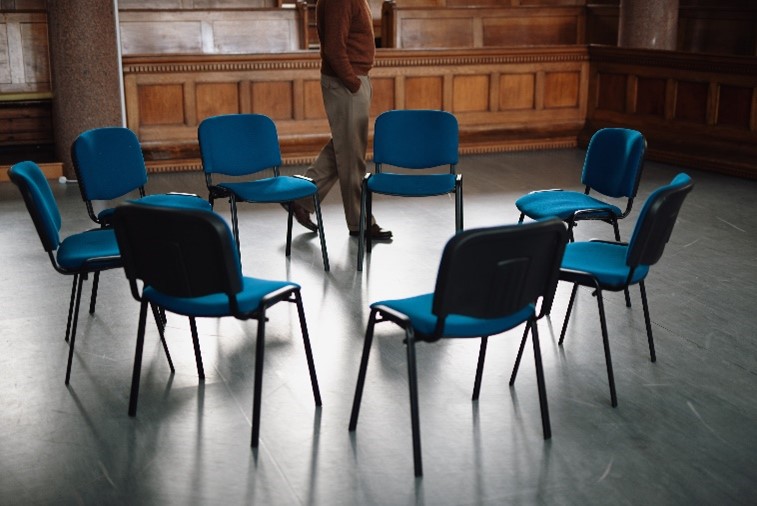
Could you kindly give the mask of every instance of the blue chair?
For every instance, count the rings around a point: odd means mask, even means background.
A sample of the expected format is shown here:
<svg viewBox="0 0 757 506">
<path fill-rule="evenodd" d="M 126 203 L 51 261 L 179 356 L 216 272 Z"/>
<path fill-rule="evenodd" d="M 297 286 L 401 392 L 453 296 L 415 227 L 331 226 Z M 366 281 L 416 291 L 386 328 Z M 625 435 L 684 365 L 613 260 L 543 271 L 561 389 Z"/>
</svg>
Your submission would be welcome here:
<svg viewBox="0 0 757 506">
<path fill-rule="evenodd" d="M 65 384 L 69 384 L 83 282 L 89 274 L 121 267 L 121 258 L 116 239 L 112 230 L 97 229 L 73 234 L 65 238 L 60 237 L 62 218 L 54 196 L 42 170 L 34 162 L 26 161 L 13 165 L 8 172 L 10 180 L 19 188 L 43 246 L 51 261 L 53 268 L 61 274 L 74 276 L 70 300 L 65 339 L 69 342 L 69 354 L 65 379 Z M 93 302 L 97 292 L 93 289 Z"/>
<path fill-rule="evenodd" d="M 258 321 L 255 363 L 252 433 L 252 447 L 258 447 L 264 356 L 264 342 L 268 308 L 283 300 L 296 305 L 303 338 L 315 404 L 320 407 L 321 400 L 299 285 L 286 281 L 273 281 L 243 276 L 237 251 L 232 234 L 223 218 L 213 212 L 138 204 L 127 204 L 116 209 L 113 218 L 116 235 L 122 254 L 124 269 L 134 298 L 141 303 L 134 366 L 128 412 L 130 416 L 136 416 L 145 332 L 147 304 L 151 304 L 171 312 L 189 317 L 199 371 L 202 367 L 195 319 L 201 317 L 215 318 L 229 316 L 243 320 L 254 319 Z"/>
<path fill-rule="evenodd" d="M 415 355 L 416 341 L 434 342 L 442 338 L 481 338 L 473 396 L 474 401 L 479 396 L 488 336 L 499 334 L 525 323 L 524 342 L 530 329 L 532 336 L 544 440 L 552 437 L 536 321 L 549 313 L 558 280 L 558 270 L 568 237 L 565 225 L 558 218 L 526 224 L 469 230 L 457 234 L 450 239 L 443 252 L 434 292 L 408 298 L 375 302 L 371 306 L 349 426 L 350 432 L 356 429 L 375 324 L 386 321 L 394 323 L 404 330 L 407 355 L 415 476 L 422 476 L 421 445 Z"/>
<path fill-rule="evenodd" d="M 382 113 L 376 118 L 374 128 L 373 153 L 374 173 L 366 174 L 362 184 L 361 201 L 361 211 L 357 267 L 358 272 L 362 270 L 365 249 L 371 253 L 372 241 L 370 234 L 366 234 L 372 214 L 372 194 L 376 193 L 386 195 L 408 197 L 419 197 L 455 194 L 455 232 L 463 230 L 463 208 L 462 175 L 455 172 L 458 159 L 459 129 L 456 117 L 448 112 L 437 110 L 390 110 Z M 416 173 L 385 171 L 384 166 L 408 169 Z M 448 167 L 448 173 L 438 173 L 428 170 L 421 173 L 421 169 L 433 169 L 439 167 Z"/>
<path fill-rule="evenodd" d="M 126 127 L 101 127 L 82 132 L 74 141 L 71 150 L 71 155 L 81 194 L 91 219 L 102 226 L 108 226 L 114 210 L 113 200 L 117 203 L 126 199 L 138 198 L 155 205 L 183 207 L 198 209 L 211 209 L 210 203 L 196 195 L 183 193 L 146 194 L 145 188 L 148 178 L 140 143 L 135 133 Z M 95 212 L 95 202 L 105 202 L 105 208 Z"/>
<path fill-rule="evenodd" d="M 580 183 L 584 185 L 584 191 L 548 190 L 535 191 L 521 197 L 516 202 L 516 206 L 520 212 L 519 224 L 527 217 L 537 220 L 556 216 L 567 222 L 571 240 L 573 240 L 573 228 L 580 220 L 601 220 L 613 226 L 616 241 L 620 240 L 618 220 L 627 217 L 631 211 L 634 199 L 637 193 L 642 171 L 647 142 L 639 131 L 622 128 L 606 128 L 598 130 L 592 137 L 586 152 Z M 624 211 L 613 203 L 609 199 L 625 199 L 626 203 Z"/>
<path fill-rule="evenodd" d="M 560 270 L 560 280 L 574 283 L 559 341 L 562 346 L 576 294 L 579 285 L 591 288 L 597 300 L 612 406 L 617 406 L 617 400 L 602 292 L 627 290 L 631 285 L 639 284 L 651 361 L 656 362 L 656 356 L 645 286 L 644 282 L 652 265 L 658 262 L 670 237 L 684 199 L 693 188 L 693 182 L 687 174 L 681 172 L 668 184 L 657 189 L 647 198 L 639 216 L 629 243 L 612 242 L 596 240 L 571 243 L 567 246 Z"/>
<path fill-rule="evenodd" d="M 261 114 L 229 114 L 206 118 L 199 124 L 198 135 L 203 167 L 211 206 L 216 198 L 228 198 L 234 236 L 239 251 L 240 247 L 237 202 L 284 204 L 288 209 L 286 256 L 290 257 L 293 219 L 292 208 L 288 204 L 296 200 L 309 197 L 313 199 L 324 270 L 330 270 L 317 187 L 310 178 L 298 175 L 292 176 L 283 176 L 278 172 L 282 162 L 276 124 L 268 117 Z M 252 180 L 240 181 L 232 179 L 256 175 L 269 170 L 273 173 L 272 177 L 265 177 Z M 226 181 L 214 182 L 213 175 L 227 176 Z"/>
</svg>

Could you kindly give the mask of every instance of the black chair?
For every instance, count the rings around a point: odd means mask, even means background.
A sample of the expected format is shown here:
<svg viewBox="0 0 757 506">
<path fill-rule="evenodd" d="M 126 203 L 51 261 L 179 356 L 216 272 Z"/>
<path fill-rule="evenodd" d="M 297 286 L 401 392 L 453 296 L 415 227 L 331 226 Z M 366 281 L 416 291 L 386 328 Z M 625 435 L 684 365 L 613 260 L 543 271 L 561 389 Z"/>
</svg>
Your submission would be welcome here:
<svg viewBox="0 0 757 506">
<path fill-rule="evenodd" d="M 90 274 L 121 267 L 121 257 L 113 230 L 96 229 L 73 234 L 63 239 L 60 236 L 62 221 L 57 203 L 43 172 L 35 162 L 23 161 L 10 167 L 8 174 L 11 181 L 19 188 L 43 246 L 49 257 L 53 267 L 59 273 L 73 276 L 73 283 L 71 292 L 65 338 L 69 343 L 69 354 L 65 379 L 65 384 L 69 384 L 83 283 Z M 90 311 L 94 312 L 97 290 L 93 287 Z"/>
<path fill-rule="evenodd" d="M 231 316 L 243 320 L 254 319 L 258 321 L 255 363 L 252 433 L 252 447 L 258 447 L 262 388 L 265 329 L 267 321 L 266 310 L 277 303 L 284 301 L 294 303 L 297 307 L 315 403 L 319 407 L 321 400 L 300 291 L 300 285 L 286 281 L 273 281 L 243 276 L 233 235 L 223 218 L 211 211 L 170 208 L 141 204 L 127 204 L 116 209 L 113 219 L 117 240 L 121 249 L 124 267 L 134 298 L 141 303 L 134 366 L 128 414 L 136 416 L 145 330 L 147 305 L 150 304 L 190 318 L 196 360 L 199 374 L 203 377 L 203 368 L 195 319 L 199 317 L 217 317 Z"/>
<path fill-rule="evenodd" d="M 611 242 L 597 240 L 571 243 L 567 246 L 560 270 L 560 280 L 574 283 L 559 340 L 561 346 L 564 340 L 568 322 L 579 285 L 591 288 L 597 299 L 612 407 L 617 406 L 617 400 L 602 292 L 607 291 L 626 291 L 630 285 L 639 284 L 651 361 L 656 362 L 656 356 L 645 286 L 644 282 L 652 265 L 658 262 L 670 237 L 684 199 L 693 188 L 693 182 L 687 174 L 680 173 L 668 184 L 657 189 L 647 198 L 639 216 L 629 243 Z M 517 369 L 517 363 L 513 373 L 513 382 Z"/>
<path fill-rule="evenodd" d="M 469 230 L 459 233 L 450 239 L 443 252 L 434 292 L 404 299 L 379 301 L 372 304 L 367 329 L 349 426 L 350 432 L 356 429 L 375 324 L 386 321 L 393 322 L 404 330 L 407 353 L 415 475 L 422 476 L 421 445 L 415 355 L 415 341 L 434 342 L 442 338 L 481 338 L 473 395 L 474 401 L 479 396 L 488 336 L 499 334 L 525 323 L 524 341 L 531 329 L 544 439 L 551 438 L 551 431 L 538 336 L 537 320 L 549 313 L 558 280 L 558 270 L 568 236 L 565 225 L 557 218 L 528 224 Z"/>
</svg>

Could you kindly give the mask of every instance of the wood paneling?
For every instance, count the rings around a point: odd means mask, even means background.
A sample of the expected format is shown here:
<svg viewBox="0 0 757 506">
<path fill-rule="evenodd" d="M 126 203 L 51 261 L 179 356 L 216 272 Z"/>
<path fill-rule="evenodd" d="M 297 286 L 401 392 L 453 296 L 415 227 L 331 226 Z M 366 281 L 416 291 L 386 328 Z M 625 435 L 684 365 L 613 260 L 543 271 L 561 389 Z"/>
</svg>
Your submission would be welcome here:
<svg viewBox="0 0 757 506">
<path fill-rule="evenodd" d="M 45 93 L 50 92 L 50 76 L 48 54 L 47 27 L 46 14 L 38 12 L 19 12 L 17 13 L 0 13 L 0 94 L 19 93 Z"/>
<path fill-rule="evenodd" d="M 307 11 L 304 0 L 295 8 L 204 10 L 127 10 L 119 13 L 122 49 L 123 55 L 148 54 L 233 54 L 286 52 L 307 48 Z"/>
<path fill-rule="evenodd" d="M 387 0 L 383 5 L 382 17 L 381 40 L 383 47 L 414 49 L 476 47 L 496 47 L 582 44 L 584 40 L 585 13 L 580 7 L 512 7 L 508 6 L 490 7 L 416 7 L 400 0 L 399 2 Z"/>
<path fill-rule="evenodd" d="M 587 49 L 578 47 L 536 49 L 429 51 L 379 50 L 372 73 L 373 97 L 371 112 L 373 117 L 388 109 L 440 109 L 454 112 L 461 126 L 461 152 L 471 152 L 548 147 L 567 147 L 573 145 L 585 118 L 588 80 Z M 124 63 L 128 126 L 137 133 L 144 146 L 152 170 L 180 170 L 197 167 L 196 125 L 205 115 L 237 111 L 266 113 L 276 120 L 285 160 L 292 163 L 312 160 L 329 133 L 320 90 L 320 59 L 316 52 L 279 54 L 275 62 L 265 55 L 223 56 L 188 56 L 174 55 L 126 57 Z M 174 163 L 165 162 L 167 152 Z"/>
<path fill-rule="evenodd" d="M 606 126 L 620 126 L 639 129 L 647 137 L 649 158 L 675 164 L 682 168 L 691 167 L 757 179 L 757 64 L 755 57 L 700 55 L 675 52 L 592 46 L 590 50 L 591 67 L 589 94 L 598 98 L 596 102 L 590 100 L 586 128 L 580 137 L 584 143 L 596 129 Z"/>
</svg>

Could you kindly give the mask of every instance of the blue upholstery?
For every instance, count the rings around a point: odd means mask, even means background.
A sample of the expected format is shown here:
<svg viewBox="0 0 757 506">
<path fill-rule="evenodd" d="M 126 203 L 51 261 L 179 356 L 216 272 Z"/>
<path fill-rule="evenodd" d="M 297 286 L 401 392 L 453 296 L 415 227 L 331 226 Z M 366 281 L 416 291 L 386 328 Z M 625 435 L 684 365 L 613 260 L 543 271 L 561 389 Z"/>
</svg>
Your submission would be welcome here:
<svg viewBox="0 0 757 506">
<path fill-rule="evenodd" d="M 617 406 L 617 401 L 602 292 L 606 290 L 613 291 L 627 290 L 630 285 L 639 284 L 642 301 L 651 361 L 656 360 L 651 324 L 644 282 L 652 265 L 659 260 L 669 239 L 683 201 L 694 186 L 688 174 L 680 173 L 669 184 L 661 186 L 650 194 L 641 210 L 629 243 L 599 241 L 577 242 L 568 244 L 562 263 L 560 278 L 573 284 L 559 343 L 563 342 L 578 286 L 586 286 L 592 289 L 597 298 L 612 406 Z"/>
<path fill-rule="evenodd" d="M 71 154 L 81 193 L 91 218 L 102 226 L 107 226 L 113 213 L 113 207 L 108 207 L 96 213 L 92 202 L 118 200 L 129 196 L 134 198 L 133 192 L 137 192 L 138 196 L 158 205 L 198 209 L 210 209 L 211 204 L 195 195 L 179 193 L 145 195 L 144 187 L 148 180 L 146 168 L 139 140 L 130 129 L 123 127 L 103 127 L 85 131 L 78 136 L 72 145 Z"/>
<path fill-rule="evenodd" d="M 446 318 L 442 332 L 444 336 L 452 338 L 475 337 L 500 334 L 517 326 L 527 321 L 535 315 L 535 308 L 532 303 L 515 313 L 498 318 L 487 319 L 455 314 L 451 314 Z M 433 336 L 438 320 L 437 316 L 432 311 L 433 293 L 401 299 L 379 301 L 370 305 L 371 309 L 385 307 L 406 315 L 409 319 L 416 333 L 422 336 Z"/>
<path fill-rule="evenodd" d="M 141 303 L 137 342 L 128 414 L 136 416 L 145 332 L 146 312 L 148 305 L 189 317 L 199 378 L 205 378 L 195 318 L 232 316 L 242 320 L 257 319 L 257 333 L 251 445 L 257 448 L 259 441 L 260 413 L 262 390 L 264 343 L 268 308 L 282 301 L 296 304 L 315 403 L 320 406 L 321 400 L 299 285 L 288 281 L 266 280 L 244 276 L 232 232 L 222 217 L 211 211 L 147 205 L 137 202 L 118 207 L 113 217 L 113 223 L 123 259 L 124 269 L 134 298 Z M 158 331 L 163 339 L 163 328 L 158 324 Z"/>
<path fill-rule="evenodd" d="M 605 128 L 597 131 L 592 137 L 587 149 L 582 171 L 581 182 L 584 186 L 584 192 L 563 190 L 545 190 L 535 191 L 516 199 L 516 206 L 521 213 L 519 223 L 526 217 L 537 220 L 556 216 L 568 223 L 571 232 L 576 221 L 592 219 L 606 221 L 613 226 L 616 240 L 620 240 L 617 220 L 624 218 L 630 213 L 639 185 L 646 145 L 643 135 L 638 131 L 621 128 Z M 606 200 L 607 198 L 619 199 L 626 198 L 625 210 Z"/>
<path fill-rule="evenodd" d="M 219 317 L 231 315 L 233 312 L 227 295 L 219 292 L 197 297 L 172 297 L 149 286 L 144 289 L 143 295 L 147 300 L 168 311 L 183 315 L 198 317 Z M 281 281 L 273 281 L 247 277 L 242 277 L 243 288 L 236 296 L 239 312 L 243 314 L 251 314 L 261 306 L 263 298 L 268 294 L 284 288 L 300 288 L 296 283 Z"/>
<path fill-rule="evenodd" d="M 89 273 L 97 273 L 101 271 L 121 267 L 120 253 L 113 230 L 99 229 L 72 234 L 61 240 L 60 232 L 62 225 L 61 215 L 50 186 L 38 165 L 30 161 L 25 161 L 14 165 L 9 169 L 8 174 L 12 182 L 19 188 L 43 246 L 49 257 L 55 270 L 65 275 L 73 275 L 73 286 L 69 306 L 69 313 L 65 339 L 69 342 L 69 354 L 65 382 L 69 382 L 77 328 L 79 308 L 83 283 Z M 89 312 L 94 312 L 97 291 L 95 282 L 93 289 Z"/>
<path fill-rule="evenodd" d="M 198 135 L 203 167 L 211 206 L 217 198 L 225 198 L 229 200 L 233 234 L 239 251 L 240 248 L 237 202 L 287 204 L 300 199 L 309 197 L 313 199 L 318 233 L 320 240 L 324 270 L 330 271 L 317 187 L 311 179 L 301 176 L 283 176 L 278 173 L 282 162 L 276 125 L 272 119 L 262 114 L 227 114 L 205 118 L 198 127 Z M 214 176 L 226 176 L 230 178 L 241 178 L 245 176 L 253 176 L 264 171 L 273 172 L 271 177 L 257 177 L 243 181 L 227 180 L 214 182 Z M 292 221 L 292 211 L 290 207 L 287 228 L 286 257 L 291 255 Z"/>
<path fill-rule="evenodd" d="M 373 146 L 374 173 L 365 174 L 361 195 L 361 211 L 357 267 L 359 271 L 363 268 L 364 250 L 372 251 L 371 237 L 365 233 L 371 223 L 373 193 L 406 197 L 419 197 L 455 194 L 455 229 L 458 233 L 463 227 L 462 175 L 456 173 L 459 147 L 459 127 L 456 117 L 451 113 L 439 110 L 392 110 L 381 113 L 375 120 Z M 441 167 L 448 170 L 444 173 L 432 170 Z"/>
<path fill-rule="evenodd" d="M 443 251 L 434 292 L 406 298 L 384 300 L 372 303 L 366 333 L 349 426 L 350 432 L 356 429 L 375 325 L 382 322 L 392 322 L 404 330 L 407 355 L 415 476 L 422 476 L 422 466 L 415 354 L 416 341 L 433 342 L 443 338 L 481 338 L 473 395 L 474 401 L 479 395 L 488 338 L 526 323 L 518 361 L 529 332 L 532 336 L 544 439 L 549 439 L 551 432 L 538 336 L 537 321 L 550 312 L 558 279 L 559 266 L 568 236 L 564 222 L 554 219 L 526 224 L 476 229 L 459 232 L 449 240 Z"/>
</svg>

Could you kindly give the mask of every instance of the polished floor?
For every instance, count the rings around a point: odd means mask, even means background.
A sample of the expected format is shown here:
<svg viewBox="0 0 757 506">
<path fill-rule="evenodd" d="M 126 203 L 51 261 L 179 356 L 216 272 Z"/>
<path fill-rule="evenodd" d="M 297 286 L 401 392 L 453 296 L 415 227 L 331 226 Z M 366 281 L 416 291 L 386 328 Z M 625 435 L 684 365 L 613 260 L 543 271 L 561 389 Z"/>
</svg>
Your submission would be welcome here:
<svg viewBox="0 0 757 506">
<path fill-rule="evenodd" d="M 247 275 L 300 282 L 324 401 L 321 408 L 314 407 L 295 310 L 281 303 L 271 311 L 267 330 L 260 448 L 250 449 L 255 322 L 207 319 L 199 323 L 207 379 L 197 379 L 187 319 L 169 314 L 167 339 L 178 370 L 170 375 L 152 321 L 148 326 L 139 410 L 135 419 L 126 416 L 138 312 L 122 271 L 103 274 L 95 315 L 82 311 L 70 387 L 63 384 L 68 347 L 63 338 L 71 278 L 54 273 L 14 185 L 0 183 L 0 345 L 0 504 L 279 505 L 700 505 L 757 504 L 757 182 L 690 170 L 696 186 L 685 203 L 663 259 L 653 269 L 647 282 L 658 360 L 650 363 L 638 290 L 632 290 L 633 308 L 626 308 L 621 294 L 608 294 L 606 302 L 619 405 L 610 406 L 596 304 L 590 292 L 581 290 L 564 346 L 556 344 L 570 288 L 559 285 L 553 315 L 539 324 L 553 435 L 547 442 L 542 437 L 532 355 L 528 348 L 515 387 L 507 384 L 522 330 L 491 338 L 480 400 L 471 402 L 478 341 L 452 340 L 418 346 L 420 409 L 425 477 L 413 477 L 405 353 L 400 333 L 388 323 L 377 329 L 357 432 L 346 430 L 370 301 L 432 291 L 442 247 L 454 230 L 453 199 L 445 197 L 418 199 L 377 198 L 373 209 L 381 226 L 395 231 L 394 242 L 376 246 L 361 274 L 355 271 L 357 243 L 348 236 L 338 194 L 329 195 L 323 206 L 331 272 L 323 272 L 317 237 L 298 226 L 290 260 L 284 256 L 285 215 L 278 205 L 241 205 L 242 260 Z M 463 156 L 466 228 L 512 223 L 519 217 L 513 203 L 520 194 L 537 188 L 578 187 L 582 150 Z M 63 213 L 63 234 L 91 227 L 75 184 L 51 183 Z M 627 239 L 645 197 L 657 186 L 669 181 L 681 168 L 647 162 L 634 212 L 621 225 Z M 200 174 L 151 175 L 147 191 L 205 192 Z M 577 239 L 612 236 L 608 225 L 584 223 L 576 230 Z M 224 201 L 217 208 L 228 219 Z"/>
</svg>

